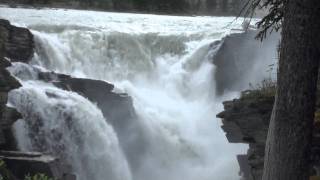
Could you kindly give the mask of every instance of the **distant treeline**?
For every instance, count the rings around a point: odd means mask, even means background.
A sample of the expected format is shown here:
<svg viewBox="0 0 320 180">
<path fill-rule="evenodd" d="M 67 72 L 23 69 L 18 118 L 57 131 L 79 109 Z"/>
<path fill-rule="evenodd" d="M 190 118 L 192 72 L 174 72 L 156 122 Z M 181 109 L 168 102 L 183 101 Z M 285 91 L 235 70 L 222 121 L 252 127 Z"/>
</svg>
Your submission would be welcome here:
<svg viewBox="0 0 320 180">
<path fill-rule="evenodd" d="M 225 15 L 237 15 L 241 8 L 244 0 L 0 0 L 2 2 L 10 3 L 14 5 L 15 3 L 22 4 L 38 6 L 66 7 L 88 9 L 94 9 L 114 11 L 130 11 L 143 12 L 158 13 L 181 14 L 202 14 Z"/>
</svg>

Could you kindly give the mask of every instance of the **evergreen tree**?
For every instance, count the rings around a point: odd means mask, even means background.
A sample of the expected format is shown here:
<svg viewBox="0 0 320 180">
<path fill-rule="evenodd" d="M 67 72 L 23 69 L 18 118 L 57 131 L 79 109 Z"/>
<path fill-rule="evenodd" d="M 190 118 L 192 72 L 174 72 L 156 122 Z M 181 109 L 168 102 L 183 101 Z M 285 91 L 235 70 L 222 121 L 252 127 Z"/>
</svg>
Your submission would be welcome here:
<svg viewBox="0 0 320 180">
<path fill-rule="evenodd" d="M 280 48 L 279 67 L 277 83 L 277 93 L 269 129 L 266 151 L 263 180 L 309 180 L 309 161 L 311 150 L 311 144 L 314 118 L 316 95 L 316 90 L 320 56 L 320 39 L 319 35 L 320 23 L 320 0 L 250 0 L 247 5 L 253 10 L 260 6 L 269 8 L 269 14 L 264 17 L 258 24 L 262 30 L 257 37 L 264 39 L 270 30 L 279 30 L 282 26 L 282 38 Z"/>
</svg>

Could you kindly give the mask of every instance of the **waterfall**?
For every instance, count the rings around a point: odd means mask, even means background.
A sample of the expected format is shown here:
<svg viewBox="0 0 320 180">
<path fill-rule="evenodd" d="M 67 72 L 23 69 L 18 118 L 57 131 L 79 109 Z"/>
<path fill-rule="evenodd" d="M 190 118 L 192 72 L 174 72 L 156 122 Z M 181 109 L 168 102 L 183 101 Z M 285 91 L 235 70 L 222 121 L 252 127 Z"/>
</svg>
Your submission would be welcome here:
<svg viewBox="0 0 320 180">
<path fill-rule="evenodd" d="M 130 180 L 177 180 L 181 179 L 190 180 L 236 180 L 240 178 L 238 174 L 239 168 L 235 156 L 246 151 L 246 146 L 229 144 L 220 128 L 221 123 L 214 117 L 222 108 L 222 101 L 236 96 L 239 92 L 230 92 L 220 97 L 215 97 L 214 66 L 211 61 L 221 39 L 233 29 L 241 26 L 238 21 L 230 25 L 234 18 L 218 17 L 184 17 L 94 12 L 90 11 L 12 9 L 2 8 L 0 14 L 13 22 L 30 28 L 35 37 L 36 53 L 31 63 L 27 66 L 16 64 L 10 71 L 22 81 L 23 87 L 10 93 L 9 102 L 23 114 L 24 120 L 19 122 L 16 126 L 18 141 L 21 149 L 43 151 L 57 155 L 67 161 L 81 180 Z M 118 139 L 124 132 L 115 132 L 103 116 L 99 108 L 87 99 L 78 94 L 60 89 L 51 84 L 40 81 L 32 73 L 36 69 L 53 71 L 79 77 L 107 81 L 115 84 L 115 91 L 128 93 L 133 99 L 134 108 L 139 118 L 146 141 L 136 143 L 146 148 L 138 162 L 131 162 L 127 156 L 135 156 L 134 152 L 125 155 Z"/>
<path fill-rule="evenodd" d="M 24 83 L 22 88 L 12 91 L 9 95 L 10 101 L 24 117 L 24 124 L 19 126 L 23 128 L 30 133 L 24 133 L 32 138 L 29 145 L 24 141 L 26 137 L 20 137 L 24 140 L 19 142 L 19 147 L 24 150 L 29 150 L 44 152 L 56 155 L 58 157 L 65 160 L 70 163 L 74 171 L 80 180 L 84 180 L 93 179 L 97 180 L 104 176 L 106 179 L 121 180 L 131 180 L 131 175 L 126 161 L 119 146 L 117 137 L 112 127 L 107 123 L 99 109 L 88 100 L 77 94 L 59 89 L 49 84 L 35 81 L 29 81 Z"/>
</svg>

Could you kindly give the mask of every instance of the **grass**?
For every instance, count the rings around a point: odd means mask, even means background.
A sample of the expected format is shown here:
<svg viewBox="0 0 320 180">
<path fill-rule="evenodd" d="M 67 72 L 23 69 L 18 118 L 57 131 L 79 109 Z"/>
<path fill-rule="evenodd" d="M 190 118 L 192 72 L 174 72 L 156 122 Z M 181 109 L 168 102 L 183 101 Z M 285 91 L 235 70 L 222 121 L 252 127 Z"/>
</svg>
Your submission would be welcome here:
<svg viewBox="0 0 320 180">
<path fill-rule="evenodd" d="M 32 176 L 28 175 L 26 176 L 24 180 L 54 180 L 54 179 L 49 177 L 44 174 L 38 173 L 40 174 L 36 174 Z"/>
<path fill-rule="evenodd" d="M 254 98 L 272 97 L 274 97 L 276 93 L 276 82 L 270 78 L 266 78 L 268 79 L 265 79 L 260 83 L 254 86 L 251 84 L 249 84 L 250 88 L 250 90 L 244 91 L 241 94 L 241 99 Z"/>
</svg>

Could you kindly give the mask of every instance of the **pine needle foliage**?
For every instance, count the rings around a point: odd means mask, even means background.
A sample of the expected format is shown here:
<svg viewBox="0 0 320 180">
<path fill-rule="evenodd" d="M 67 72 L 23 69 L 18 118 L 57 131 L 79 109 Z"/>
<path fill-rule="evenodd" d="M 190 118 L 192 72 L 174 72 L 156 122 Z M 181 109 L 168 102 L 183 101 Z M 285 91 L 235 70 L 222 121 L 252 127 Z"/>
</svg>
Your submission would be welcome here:
<svg viewBox="0 0 320 180">
<path fill-rule="evenodd" d="M 257 24 L 257 26 L 260 30 L 261 31 L 257 34 L 256 38 L 261 40 L 265 39 L 268 33 L 272 33 L 274 31 L 279 31 L 281 28 L 281 26 L 283 18 L 284 6 L 283 6 L 286 0 L 247 0 L 247 1 L 240 12 L 239 16 L 249 17 L 251 20 L 256 10 L 268 10 L 268 14 L 260 20 Z"/>
</svg>

